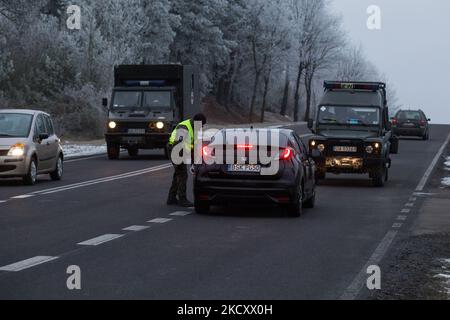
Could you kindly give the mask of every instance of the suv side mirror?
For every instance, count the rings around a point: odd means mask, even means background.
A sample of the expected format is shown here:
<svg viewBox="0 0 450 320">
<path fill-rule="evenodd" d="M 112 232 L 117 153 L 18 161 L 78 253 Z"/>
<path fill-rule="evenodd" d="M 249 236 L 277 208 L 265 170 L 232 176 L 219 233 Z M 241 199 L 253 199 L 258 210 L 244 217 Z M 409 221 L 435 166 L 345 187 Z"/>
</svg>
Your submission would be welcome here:
<svg viewBox="0 0 450 320">
<path fill-rule="evenodd" d="M 308 119 L 308 123 L 307 124 L 308 128 L 312 130 L 314 125 L 314 123 L 313 119 Z"/>
<path fill-rule="evenodd" d="M 431 122 L 431 119 L 429 118 L 426 120 L 429 122 Z"/>
<path fill-rule="evenodd" d="M 109 107 L 108 106 L 108 99 L 107 98 L 103 98 L 102 101 L 102 106 L 105 108 Z"/>
<path fill-rule="evenodd" d="M 39 134 L 39 141 L 41 141 L 45 140 L 49 138 L 49 134 L 47 133 L 43 133 Z"/>
</svg>

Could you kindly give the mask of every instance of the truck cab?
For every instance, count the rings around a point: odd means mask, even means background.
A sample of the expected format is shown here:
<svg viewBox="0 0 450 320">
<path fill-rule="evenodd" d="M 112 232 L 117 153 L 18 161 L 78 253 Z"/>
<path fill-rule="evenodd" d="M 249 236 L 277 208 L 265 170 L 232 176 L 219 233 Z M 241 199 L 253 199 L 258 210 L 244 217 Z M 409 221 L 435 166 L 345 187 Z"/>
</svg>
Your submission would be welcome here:
<svg viewBox="0 0 450 320">
<path fill-rule="evenodd" d="M 108 116 L 105 137 L 107 145 L 108 159 L 119 159 L 121 149 L 126 149 L 131 157 L 138 156 L 139 149 L 164 149 L 165 155 L 169 157 L 167 145 L 170 135 L 176 125 L 186 117 L 187 119 L 199 111 L 198 71 L 194 66 L 170 65 L 139 65 L 137 66 L 120 66 L 115 68 L 115 83 L 109 104 L 107 99 L 103 99 L 103 104 L 108 110 Z"/>
<path fill-rule="evenodd" d="M 317 169 L 317 179 L 325 179 L 326 173 L 340 174 L 342 173 L 369 174 L 374 186 L 382 187 L 388 180 L 388 172 L 391 165 L 390 153 L 398 153 L 398 138 L 392 132 L 386 96 L 386 84 L 379 82 L 346 82 L 324 81 L 325 93 L 317 108 L 315 118 L 310 120 L 308 124 L 314 135 L 310 138 L 309 145 L 311 155 L 316 163 Z"/>
</svg>

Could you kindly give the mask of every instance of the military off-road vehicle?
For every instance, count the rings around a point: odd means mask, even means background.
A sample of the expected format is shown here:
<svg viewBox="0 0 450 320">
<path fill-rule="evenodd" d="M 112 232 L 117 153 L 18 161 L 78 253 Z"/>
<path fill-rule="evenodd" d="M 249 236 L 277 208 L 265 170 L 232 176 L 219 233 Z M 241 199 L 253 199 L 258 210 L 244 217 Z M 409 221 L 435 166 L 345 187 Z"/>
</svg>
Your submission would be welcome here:
<svg viewBox="0 0 450 320">
<path fill-rule="evenodd" d="M 164 149 L 166 157 L 169 157 L 168 142 L 171 132 L 178 123 L 193 116 L 200 111 L 199 80 L 198 67 L 173 64 L 171 65 L 123 65 L 115 68 L 115 82 L 110 103 L 107 98 L 103 99 L 103 106 L 108 109 L 108 115 L 105 138 L 107 145 L 107 151 L 109 159 L 119 159 L 121 148 L 127 149 L 130 156 L 137 156 L 139 149 Z"/>
<path fill-rule="evenodd" d="M 398 138 L 392 132 L 386 95 L 386 84 L 376 82 L 346 82 L 324 81 L 324 95 L 317 108 L 314 119 L 309 119 L 308 126 L 314 134 L 309 140 L 310 153 L 316 163 L 317 171 L 316 176 L 318 180 L 325 179 L 327 173 L 339 174 L 344 173 L 369 174 L 374 186 L 382 187 L 388 179 L 388 172 L 391 165 L 390 154 L 398 153 Z"/>
</svg>

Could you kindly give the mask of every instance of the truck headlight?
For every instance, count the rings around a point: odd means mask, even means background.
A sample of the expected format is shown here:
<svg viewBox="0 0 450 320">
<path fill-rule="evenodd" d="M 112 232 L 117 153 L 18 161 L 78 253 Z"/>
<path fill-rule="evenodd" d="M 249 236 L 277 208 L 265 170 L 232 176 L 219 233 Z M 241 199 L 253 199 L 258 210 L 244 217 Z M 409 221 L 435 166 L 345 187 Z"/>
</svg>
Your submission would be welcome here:
<svg viewBox="0 0 450 320">
<path fill-rule="evenodd" d="M 117 123 L 113 121 L 110 121 L 108 124 L 109 128 L 111 129 L 115 129 L 117 127 Z"/>
<path fill-rule="evenodd" d="M 16 143 L 18 144 L 13 145 L 10 149 L 8 153 L 8 157 L 9 156 L 19 157 L 24 156 L 25 152 L 25 145 L 20 143 Z"/>
<path fill-rule="evenodd" d="M 374 150 L 374 147 L 370 145 L 366 147 L 366 151 L 368 154 L 372 154 Z"/>
<path fill-rule="evenodd" d="M 323 144 L 319 144 L 317 147 L 317 149 L 321 152 L 323 152 L 325 149 L 325 145 Z"/>
<path fill-rule="evenodd" d="M 164 126 L 165 126 L 163 122 L 160 121 L 156 123 L 156 128 L 160 130 L 164 128 Z"/>
</svg>

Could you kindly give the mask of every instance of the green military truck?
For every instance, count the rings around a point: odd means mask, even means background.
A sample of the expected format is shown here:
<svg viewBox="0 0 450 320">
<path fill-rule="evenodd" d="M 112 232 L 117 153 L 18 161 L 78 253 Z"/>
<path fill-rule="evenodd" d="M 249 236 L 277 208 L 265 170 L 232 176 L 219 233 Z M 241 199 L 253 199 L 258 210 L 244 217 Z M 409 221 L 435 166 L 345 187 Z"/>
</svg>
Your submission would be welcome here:
<svg viewBox="0 0 450 320">
<path fill-rule="evenodd" d="M 199 76 L 198 68 L 193 66 L 174 64 L 170 65 L 121 65 L 114 69 L 115 81 L 110 101 L 106 98 L 103 99 L 103 105 L 108 111 L 105 137 L 107 146 L 108 157 L 112 160 L 119 159 L 121 149 L 126 149 L 131 157 L 137 156 L 140 149 L 164 149 L 165 155 L 169 157 L 167 145 L 171 132 L 180 121 L 191 117 L 200 111 Z"/>
<path fill-rule="evenodd" d="M 346 82 L 324 81 L 324 95 L 317 108 L 315 118 L 310 120 L 308 124 L 314 135 L 310 138 L 309 145 L 311 155 L 316 163 L 317 172 L 316 179 L 325 179 L 327 172 L 335 174 L 348 173 L 369 174 L 374 186 L 382 187 L 388 179 L 388 173 L 391 166 L 391 159 L 390 154 L 398 153 L 398 138 L 392 133 L 386 94 L 386 84 L 379 82 Z"/>
</svg>

